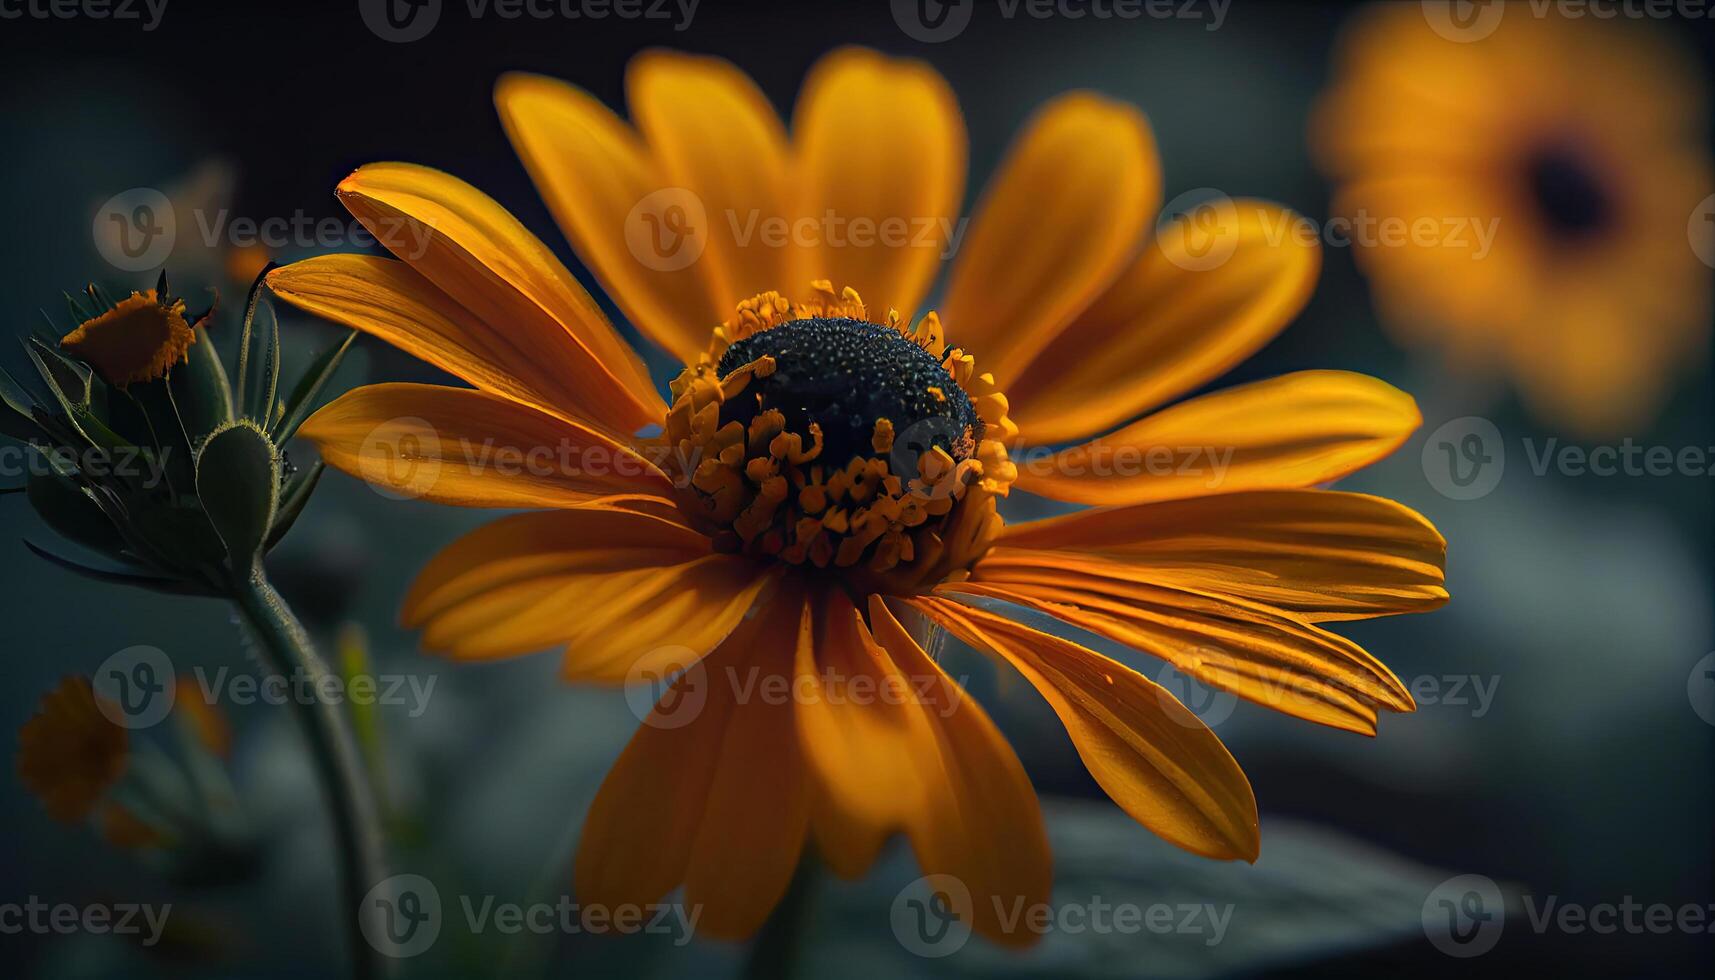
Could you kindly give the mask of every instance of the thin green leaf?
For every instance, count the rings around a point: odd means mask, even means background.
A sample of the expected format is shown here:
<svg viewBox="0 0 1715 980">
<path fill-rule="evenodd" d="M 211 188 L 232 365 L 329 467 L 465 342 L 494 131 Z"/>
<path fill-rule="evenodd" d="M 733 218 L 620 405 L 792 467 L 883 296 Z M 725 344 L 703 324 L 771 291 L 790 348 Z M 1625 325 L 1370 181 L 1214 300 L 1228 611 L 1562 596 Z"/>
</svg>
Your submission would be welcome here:
<svg viewBox="0 0 1715 980">
<path fill-rule="evenodd" d="M 233 419 L 233 396 L 226 372 L 212 338 L 205 329 L 187 351 L 187 361 L 170 372 L 169 383 L 173 390 L 173 397 L 186 431 L 193 443 Z"/>
<path fill-rule="evenodd" d="M 272 431 L 272 436 L 276 444 L 283 444 L 294 436 L 300 426 L 313 410 L 316 397 L 338 368 L 358 334 L 353 330 L 340 342 L 319 354 L 306 370 L 291 395 L 282 405 L 283 415 Z"/>
<path fill-rule="evenodd" d="M 105 555 L 123 560 L 120 554 L 126 547 L 126 541 L 118 532 L 109 516 L 90 494 L 73 480 L 58 474 L 37 474 L 30 477 L 25 487 L 31 506 L 47 525 L 64 538 Z"/>
<path fill-rule="evenodd" d="M 99 582 L 137 587 L 166 594 L 207 596 L 216 594 L 211 588 L 194 583 L 172 578 L 146 575 L 125 571 L 102 569 L 82 564 L 51 552 L 25 539 L 24 544 L 37 556 L 71 572 Z"/>
</svg>

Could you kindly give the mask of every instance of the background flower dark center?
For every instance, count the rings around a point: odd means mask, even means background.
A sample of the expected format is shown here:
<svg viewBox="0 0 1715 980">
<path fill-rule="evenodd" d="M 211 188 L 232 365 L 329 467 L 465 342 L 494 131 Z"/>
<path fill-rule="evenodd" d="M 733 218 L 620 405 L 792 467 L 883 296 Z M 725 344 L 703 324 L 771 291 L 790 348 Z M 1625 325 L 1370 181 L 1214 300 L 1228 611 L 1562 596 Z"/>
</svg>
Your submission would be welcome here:
<svg viewBox="0 0 1715 980">
<path fill-rule="evenodd" d="M 789 322 L 730 345 L 717 366 L 722 376 L 765 355 L 775 358 L 774 374 L 752 381 L 744 393 L 725 404 L 720 420 L 747 423 L 759 412 L 773 407 L 783 413 L 787 430 L 799 433 L 810 446 L 809 425 L 815 421 L 823 431 L 824 449 L 819 461 L 830 466 L 844 465 L 852 456 L 875 456 L 871 440 L 877 418 L 891 421 L 898 441 L 920 451 L 935 445 L 962 460 L 982 434 L 982 426 L 968 397 L 935 356 L 889 327 L 849 318 L 814 318 Z"/>
<path fill-rule="evenodd" d="M 1539 215 L 1556 238 L 1579 239 L 1596 234 L 1609 226 L 1613 219 L 1615 203 L 1599 174 L 1584 154 L 1575 147 L 1559 144 L 1550 144 L 1539 149 L 1526 160 L 1526 178 Z"/>
</svg>

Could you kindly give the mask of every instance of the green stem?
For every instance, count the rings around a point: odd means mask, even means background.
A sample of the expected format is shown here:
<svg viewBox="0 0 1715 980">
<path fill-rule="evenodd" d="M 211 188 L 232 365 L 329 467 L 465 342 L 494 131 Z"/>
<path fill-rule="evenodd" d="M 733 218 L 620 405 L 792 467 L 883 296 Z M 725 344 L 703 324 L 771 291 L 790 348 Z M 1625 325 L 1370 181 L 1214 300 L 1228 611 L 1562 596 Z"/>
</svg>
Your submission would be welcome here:
<svg viewBox="0 0 1715 980">
<path fill-rule="evenodd" d="M 288 699 L 296 706 L 333 819 L 341 866 L 342 917 L 345 921 L 353 978 L 369 980 L 391 974 L 391 962 L 367 942 L 360 928 L 361 903 L 368 890 L 388 876 L 378 809 L 349 717 L 341 705 L 316 697 Z M 315 651 L 308 635 L 258 566 L 248 578 L 237 582 L 232 599 L 270 657 L 272 668 L 283 673 L 298 671 L 305 677 L 308 691 L 318 691 L 332 671 Z"/>
</svg>

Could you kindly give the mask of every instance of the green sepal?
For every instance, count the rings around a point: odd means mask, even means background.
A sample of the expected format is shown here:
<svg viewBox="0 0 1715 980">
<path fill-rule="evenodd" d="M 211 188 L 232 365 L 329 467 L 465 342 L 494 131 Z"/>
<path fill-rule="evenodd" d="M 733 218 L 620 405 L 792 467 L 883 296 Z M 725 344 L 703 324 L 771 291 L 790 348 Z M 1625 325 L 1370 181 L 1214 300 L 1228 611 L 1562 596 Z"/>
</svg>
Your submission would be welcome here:
<svg viewBox="0 0 1715 980">
<path fill-rule="evenodd" d="M 54 474 L 32 474 L 24 487 L 31 506 L 47 525 L 59 535 L 77 544 L 123 562 L 126 543 L 107 514 L 88 492 L 66 477 Z"/>
<path fill-rule="evenodd" d="M 194 483 L 194 466 L 192 456 L 192 444 L 172 395 L 170 387 L 164 380 L 158 380 L 131 386 L 123 393 L 141 410 L 149 425 L 153 445 L 158 447 L 169 489 L 183 487 L 187 492 Z"/>
<path fill-rule="evenodd" d="M 47 438 L 45 430 L 35 421 L 33 400 L 10 374 L 0 368 L 0 433 L 23 442 L 30 442 Z"/>
<path fill-rule="evenodd" d="M 26 547 L 40 558 L 83 577 L 99 582 L 143 588 L 162 593 L 176 595 L 213 596 L 219 594 L 212 588 L 196 582 L 174 578 L 160 577 L 126 571 L 103 569 L 88 566 L 56 554 L 25 540 Z"/>
<path fill-rule="evenodd" d="M 247 575 L 256 567 L 279 506 L 280 464 L 274 445 L 260 428 L 243 420 L 217 430 L 202 446 L 196 461 L 196 492 L 205 513 L 226 547 L 228 566 L 235 575 Z"/>
<path fill-rule="evenodd" d="M 233 396 L 228 378 L 212 338 L 204 327 L 202 334 L 188 349 L 186 362 L 175 366 L 168 376 L 168 382 L 186 432 L 193 443 L 211 433 L 217 428 L 233 420 Z"/>
<path fill-rule="evenodd" d="M 115 448 L 130 444 L 114 432 L 91 411 L 93 375 L 88 368 L 65 357 L 56 349 L 30 337 L 27 350 L 42 379 L 76 431 L 88 445 Z"/>
<path fill-rule="evenodd" d="M 263 297 L 264 272 L 252 285 L 243 317 L 239 348 L 238 372 L 238 403 L 242 415 L 266 428 L 272 424 L 279 377 L 280 343 L 278 319 Z M 266 329 L 256 330 L 256 318 L 266 312 Z"/>
<path fill-rule="evenodd" d="M 317 355 L 298 382 L 291 395 L 280 407 L 280 421 L 274 424 L 274 442 L 281 445 L 298 433 L 298 429 L 315 409 L 316 397 L 345 359 L 346 352 L 351 350 L 351 342 L 357 339 L 357 331 L 353 330 L 343 340 Z"/>
</svg>

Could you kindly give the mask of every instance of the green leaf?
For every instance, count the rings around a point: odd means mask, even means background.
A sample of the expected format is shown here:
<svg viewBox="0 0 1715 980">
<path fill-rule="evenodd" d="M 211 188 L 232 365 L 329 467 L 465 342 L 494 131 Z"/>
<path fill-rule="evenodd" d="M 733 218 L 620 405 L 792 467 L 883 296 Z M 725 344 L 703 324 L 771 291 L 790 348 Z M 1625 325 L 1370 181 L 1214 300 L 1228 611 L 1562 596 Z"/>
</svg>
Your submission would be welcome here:
<svg viewBox="0 0 1715 980">
<path fill-rule="evenodd" d="M 271 424 L 278 383 L 280 350 L 278 321 L 270 305 L 264 302 L 262 287 L 265 276 L 260 276 L 253 284 L 246 304 L 240 341 L 238 371 L 238 403 L 243 416 L 265 427 Z M 265 329 L 257 331 L 256 324 L 257 315 L 265 313 Z"/>
<path fill-rule="evenodd" d="M 279 462 L 273 444 L 261 430 L 244 422 L 236 422 L 211 434 L 198 456 L 196 474 L 197 495 L 208 518 L 227 548 L 228 565 L 234 574 L 245 575 L 255 569 L 279 505 Z"/>
<path fill-rule="evenodd" d="M 337 369 L 358 334 L 353 330 L 340 342 L 318 355 L 308 367 L 284 405 L 282 417 L 273 430 L 273 438 L 277 444 L 283 444 L 292 437 L 313 409 L 316 396 Z"/>
<path fill-rule="evenodd" d="M 57 396 L 73 405 L 86 408 L 90 405 L 93 373 L 88 367 L 65 356 L 60 350 L 32 336 L 28 341 L 28 351 L 40 374 Z"/>
<path fill-rule="evenodd" d="M 148 424 L 154 444 L 159 450 L 158 458 L 164 462 L 168 488 L 176 493 L 179 487 L 188 491 L 194 480 L 191 440 L 181 419 L 168 384 L 159 380 L 133 385 L 123 391 L 123 396 L 128 396 L 143 414 Z"/>
<path fill-rule="evenodd" d="M 233 397 L 230 384 L 211 335 L 205 328 L 187 352 L 187 362 L 174 368 L 169 375 L 169 383 L 185 429 L 193 443 L 233 419 Z"/>
<path fill-rule="evenodd" d="M 120 560 L 127 544 L 102 508 L 88 492 L 66 477 L 54 474 L 32 474 L 26 484 L 27 497 L 32 507 L 48 526 L 61 536 L 79 545 Z"/>
<path fill-rule="evenodd" d="M 192 582 L 171 578 L 159 577 L 118 570 L 102 569 L 82 564 L 48 551 L 25 539 L 25 544 L 34 554 L 60 567 L 86 578 L 105 583 L 139 587 L 166 594 L 208 596 L 217 594 L 212 589 Z"/>
<path fill-rule="evenodd" d="M 324 463 L 318 460 L 306 470 L 294 475 L 287 482 L 272 529 L 267 540 L 265 551 L 274 548 L 294 524 L 318 483 L 325 469 Z"/>
<path fill-rule="evenodd" d="M 45 438 L 46 434 L 34 417 L 33 400 L 9 374 L 0 368 L 0 433 L 15 439 L 27 442 Z"/>
</svg>

